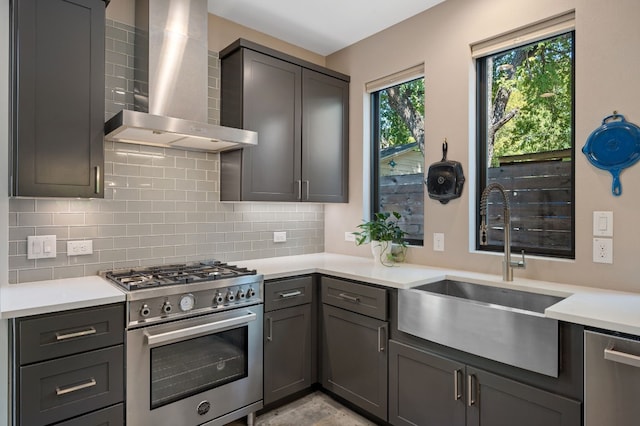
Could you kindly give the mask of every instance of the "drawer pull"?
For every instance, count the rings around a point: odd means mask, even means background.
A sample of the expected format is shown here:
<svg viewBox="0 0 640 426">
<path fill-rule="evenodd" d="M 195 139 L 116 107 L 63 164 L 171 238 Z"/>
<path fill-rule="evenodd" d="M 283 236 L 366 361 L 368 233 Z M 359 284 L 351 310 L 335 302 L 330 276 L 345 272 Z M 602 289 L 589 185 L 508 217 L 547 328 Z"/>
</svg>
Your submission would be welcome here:
<svg viewBox="0 0 640 426">
<path fill-rule="evenodd" d="M 360 298 L 358 297 L 352 296 L 344 293 L 340 293 L 339 296 L 339 297 L 343 299 L 354 303 L 358 303 L 360 302 Z"/>
<path fill-rule="evenodd" d="M 470 408 L 471 407 L 476 404 L 476 396 L 475 398 L 476 393 L 475 384 L 476 380 L 476 376 L 472 374 L 468 374 L 468 399 L 467 404 Z"/>
<path fill-rule="evenodd" d="M 295 290 L 287 293 L 280 293 L 280 298 L 288 298 L 298 296 L 302 294 L 303 293 L 299 290 Z"/>
<path fill-rule="evenodd" d="M 90 378 L 87 382 L 72 386 L 71 386 L 64 388 L 56 387 L 56 396 L 60 396 L 78 391 L 84 389 L 96 386 L 97 382 L 94 378 Z"/>
<path fill-rule="evenodd" d="M 454 400 L 459 400 L 461 399 L 463 395 L 460 391 L 460 380 L 462 376 L 462 371 L 461 369 L 457 369 L 453 371 L 454 375 Z"/>
<path fill-rule="evenodd" d="M 96 333 L 97 332 L 95 328 L 93 327 L 89 327 L 88 329 L 76 332 L 70 333 L 62 334 L 58 332 L 55 333 L 56 337 L 56 340 L 59 341 L 76 338 L 91 335 Z"/>
</svg>

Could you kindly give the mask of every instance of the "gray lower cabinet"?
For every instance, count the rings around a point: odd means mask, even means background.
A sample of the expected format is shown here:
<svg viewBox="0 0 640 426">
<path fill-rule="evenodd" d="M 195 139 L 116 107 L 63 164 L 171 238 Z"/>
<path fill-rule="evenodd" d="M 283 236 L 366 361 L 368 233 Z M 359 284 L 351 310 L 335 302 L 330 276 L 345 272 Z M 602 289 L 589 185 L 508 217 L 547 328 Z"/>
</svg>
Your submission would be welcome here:
<svg viewBox="0 0 640 426">
<path fill-rule="evenodd" d="M 11 175 L 13 196 L 92 197 L 103 197 L 104 155 L 103 148 L 104 126 L 105 30 L 105 0 L 15 0 L 11 2 L 12 28 L 12 104 L 11 108 L 12 160 Z"/>
<path fill-rule="evenodd" d="M 16 426 L 42 426 L 56 424 L 75 426 L 107 425 L 112 426 L 124 424 L 123 406 L 124 396 L 124 306 L 120 304 L 102 306 L 22 318 L 12 321 L 14 368 L 14 409 Z"/>
<path fill-rule="evenodd" d="M 389 422 L 394 425 L 409 425 L 432 426 L 440 425 L 459 426 L 581 426 L 581 402 L 537 388 L 397 342 L 390 340 L 389 405 Z"/>
<path fill-rule="evenodd" d="M 315 342 L 316 338 L 313 303 L 313 293 L 314 289 L 312 276 L 307 276 L 288 279 L 265 282 L 264 347 L 264 405 L 270 404 L 294 393 L 309 388 L 316 381 L 314 364 L 316 347 Z"/>
<path fill-rule="evenodd" d="M 321 285 L 322 301 L 322 386 L 330 391 L 383 420 L 387 421 L 387 353 L 388 331 L 386 290 L 366 285 L 329 277 L 322 277 Z"/>
<path fill-rule="evenodd" d="M 221 125 L 258 131 L 258 143 L 255 147 L 221 152 L 221 169 L 220 196 L 222 201 L 273 201 L 346 202 L 348 182 L 348 115 L 349 77 L 242 39 L 221 51 Z"/>
<path fill-rule="evenodd" d="M 394 425 L 411 426 L 465 426 L 466 419 L 464 389 L 464 364 L 435 355 L 391 340 L 389 344 L 389 422 Z"/>
</svg>

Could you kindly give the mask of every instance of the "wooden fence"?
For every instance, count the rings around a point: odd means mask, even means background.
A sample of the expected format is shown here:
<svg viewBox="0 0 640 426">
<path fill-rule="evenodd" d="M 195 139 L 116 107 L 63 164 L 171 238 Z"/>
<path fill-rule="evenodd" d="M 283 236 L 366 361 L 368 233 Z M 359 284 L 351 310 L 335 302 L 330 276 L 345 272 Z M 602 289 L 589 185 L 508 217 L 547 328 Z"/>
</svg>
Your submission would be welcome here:
<svg viewBox="0 0 640 426">
<path fill-rule="evenodd" d="M 402 215 L 402 219 L 399 223 L 402 228 L 408 234 L 407 239 L 423 240 L 424 224 L 424 198 L 426 194 L 423 183 L 424 176 L 423 173 L 412 174 L 385 176 L 380 177 L 380 191 L 379 196 L 381 204 L 381 211 L 396 211 Z"/>
<path fill-rule="evenodd" d="M 488 176 L 489 182 L 498 182 L 507 189 L 511 208 L 512 234 L 512 245 L 524 248 L 543 247 L 558 250 L 570 250 L 572 246 L 572 199 L 571 176 L 572 166 L 570 161 L 543 161 L 505 164 L 499 167 L 489 169 Z M 383 211 L 397 211 L 403 215 L 402 225 L 412 239 L 423 239 L 424 225 L 424 203 L 429 199 L 423 183 L 424 175 L 416 174 L 380 177 L 380 198 Z M 503 245 L 503 205 L 500 195 L 494 192 L 489 197 L 488 211 L 489 243 L 495 245 Z"/>
<path fill-rule="evenodd" d="M 570 250 L 572 246 L 572 190 L 571 183 L 572 163 L 568 161 L 550 161 L 546 162 L 535 162 L 515 163 L 488 169 L 488 183 L 497 182 L 504 186 L 508 193 L 511 208 L 512 244 L 519 247 L 541 247 L 558 250 Z M 503 205 L 499 193 L 493 193 L 489 198 L 488 212 L 489 228 L 489 244 L 503 245 Z"/>
</svg>

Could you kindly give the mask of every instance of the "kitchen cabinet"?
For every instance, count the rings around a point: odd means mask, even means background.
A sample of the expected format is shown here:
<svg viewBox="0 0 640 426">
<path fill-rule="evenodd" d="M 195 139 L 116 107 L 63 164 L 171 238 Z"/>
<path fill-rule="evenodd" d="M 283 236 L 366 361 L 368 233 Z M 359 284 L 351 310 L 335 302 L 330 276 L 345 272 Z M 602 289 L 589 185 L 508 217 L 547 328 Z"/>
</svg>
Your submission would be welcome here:
<svg viewBox="0 0 640 426">
<path fill-rule="evenodd" d="M 264 351 L 264 404 L 268 405 L 290 395 L 308 388 L 316 381 L 316 369 L 314 364 L 316 348 L 315 342 L 316 338 L 313 302 L 314 285 L 312 275 L 288 279 L 269 281 L 265 282 Z"/>
<path fill-rule="evenodd" d="M 349 77 L 242 39 L 221 51 L 221 125 L 258 131 L 258 144 L 254 147 L 221 152 L 221 201 L 271 201 L 346 202 L 348 197 L 348 101 Z"/>
<path fill-rule="evenodd" d="M 322 310 L 322 386 L 326 389 L 361 408 L 382 420 L 387 421 L 387 351 L 388 331 L 386 290 L 343 280 L 322 276 L 321 280 Z"/>
<path fill-rule="evenodd" d="M 124 425 L 123 403 L 124 395 L 124 306 L 120 304 L 103 306 L 16 319 L 12 321 L 14 339 L 13 343 L 15 363 L 14 385 L 16 425 L 34 426 L 58 423 L 72 425 Z"/>
<path fill-rule="evenodd" d="M 103 197 L 104 154 L 103 149 L 104 121 L 105 38 L 105 0 L 14 0 L 12 4 L 12 106 L 11 110 L 12 164 L 11 171 L 12 195 L 46 197 Z"/>
<path fill-rule="evenodd" d="M 418 425 L 425 426 L 446 424 L 453 426 L 512 425 L 535 426 L 543 425 L 556 426 L 581 426 L 581 402 L 524 384 L 511 379 L 416 348 L 392 340 L 388 343 L 390 348 L 389 399 L 389 423 L 396 425 Z"/>
</svg>

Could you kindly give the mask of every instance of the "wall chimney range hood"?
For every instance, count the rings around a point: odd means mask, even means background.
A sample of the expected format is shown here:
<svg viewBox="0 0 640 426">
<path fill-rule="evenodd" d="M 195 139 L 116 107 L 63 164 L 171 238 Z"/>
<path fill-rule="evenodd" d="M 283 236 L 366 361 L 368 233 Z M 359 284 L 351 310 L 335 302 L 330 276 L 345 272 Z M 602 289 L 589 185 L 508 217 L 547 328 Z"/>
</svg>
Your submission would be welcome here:
<svg viewBox="0 0 640 426">
<path fill-rule="evenodd" d="M 105 123 L 105 139 L 111 141 L 209 151 L 221 151 L 238 147 L 257 145 L 257 132 L 215 125 L 207 123 L 208 97 L 208 13 L 206 0 L 136 0 L 135 17 L 136 34 L 134 64 L 134 110 L 122 110 Z"/>
</svg>

